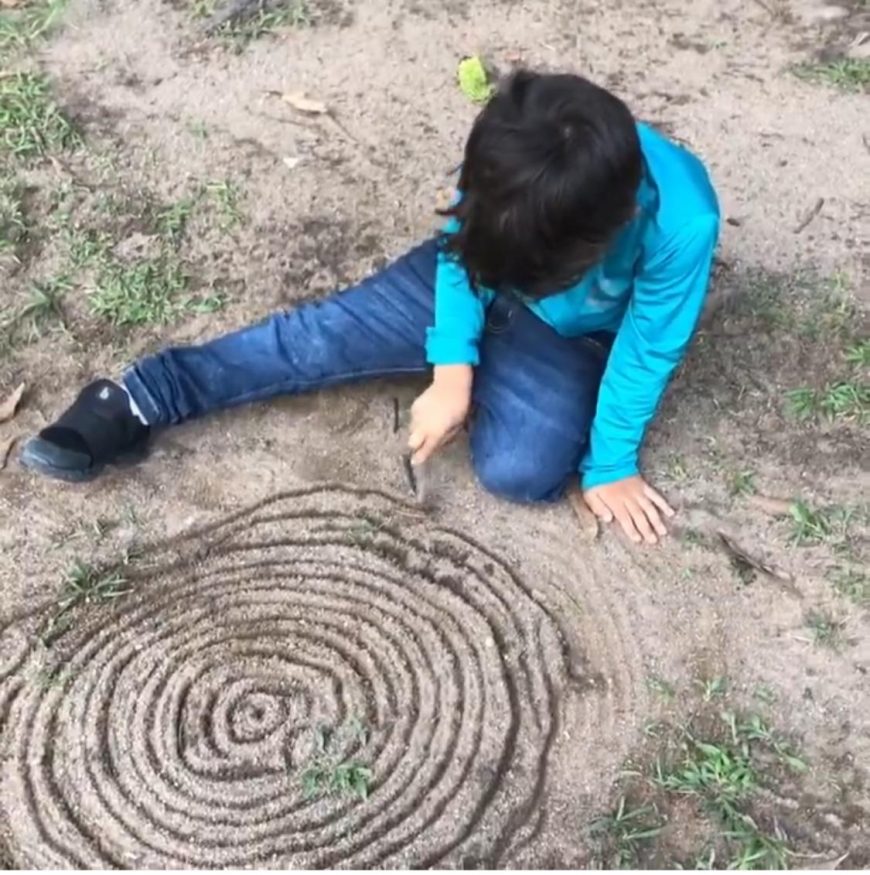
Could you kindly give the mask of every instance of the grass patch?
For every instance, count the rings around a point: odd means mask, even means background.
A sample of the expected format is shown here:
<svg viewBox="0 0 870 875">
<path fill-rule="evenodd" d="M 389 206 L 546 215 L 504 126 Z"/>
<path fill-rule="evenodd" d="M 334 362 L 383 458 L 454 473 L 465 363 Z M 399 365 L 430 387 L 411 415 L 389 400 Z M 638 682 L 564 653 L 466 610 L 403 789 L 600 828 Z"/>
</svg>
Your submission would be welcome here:
<svg viewBox="0 0 870 875">
<path fill-rule="evenodd" d="M 0 78 L 0 152 L 5 152 L 22 159 L 41 156 L 53 151 L 73 146 L 79 142 L 78 134 L 53 100 L 47 78 L 40 74 L 20 72 Z"/>
<path fill-rule="evenodd" d="M 356 762 L 336 763 L 317 762 L 308 766 L 302 774 L 303 792 L 306 798 L 314 798 L 324 795 L 339 795 L 352 796 L 364 800 L 368 798 L 372 779 L 371 769 Z"/>
<path fill-rule="evenodd" d="M 301 777 L 304 798 L 311 799 L 326 795 L 349 796 L 364 800 L 370 795 L 373 774 L 371 769 L 357 760 L 340 760 L 331 750 L 335 741 L 351 742 L 363 747 L 368 741 L 368 731 L 358 719 L 354 718 L 334 733 L 326 727 L 318 727 L 315 734 L 316 754 L 312 761 L 303 771 Z"/>
<path fill-rule="evenodd" d="M 180 244 L 193 213 L 204 201 L 209 204 L 216 215 L 219 229 L 224 232 L 234 229 L 244 221 L 244 215 L 240 207 L 241 193 L 238 185 L 230 179 L 207 182 L 198 187 L 195 192 L 165 206 L 156 213 L 155 231 L 176 247 Z"/>
<path fill-rule="evenodd" d="M 55 667 L 45 668 L 40 670 L 33 676 L 34 684 L 39 688 L 45 690 L 56 688 L 65 688 L 73 680 L 75 676 L 73 671 L 63 666 L 53 666 Z"/>
<path fill-rule="evenodd" d="M 184 233 L 196 203 L 196 197 L 185 197 L 165 207 L 158 212 L 156 220 L 157 231 L 175 245 L 179 243 Z"/>
<path fill-rule="evenodd" d="M 725 695 L 724 678 L 696 682 L 690 717 L 684 725 L 656 724 L 656 732 L 647 734 L 657 750 L 651 769 L 629 765 L 621 774 L 633 782 L 620 790 L 616 806 L 589 826 L 589 837 L 595 839 L 595 866 L 599 868 L 666 869 L 703 868 L 752 869 L 786 869 L 796 851 L 791 848 L 773 805 L 809 767 L 785 737 L 773 730 L 759 714 L 722 710 L 709 703 Z"/>
<path fill-rule="evenodd" d="M 801 500 L 791 504 L 790 511 L 792 522 L 792 529 L 791 540 L 798 544 L 815 543 L 826 539 L 833 534 L 834 527 L 830 512 L 823 509 L 814 510 Z"/>
<path fill-rule="evenodd" d="M 19 338 L 24 331 L 28 340 L 40 338 L 45 327 L 52 323 L 58 323 L 65 329 L 66 323 L 62 302 L 65 295 L 73 286 L 67 276 L 63 275 L 36 282 L 31 285 L 27 301 L 21 307 L 4 310 L 0 318 L 0 330 L 4 343 L 11 344 Z"/>
<path fill-rule="evenodd" d="M 48 2 L 29 2 L 16 9 L 0 8 L 0 59 L 5 63 L 14 52 L 27 49 L 34 41 L 48 34 L 57 22 L 66 4 L 66 0 L 48 0 Z"/>
<path fill-rule="evenodd" d="M 861 507 L 853 508 L 834 505 L 822 508 L 814 508 L 802 501 L 794 501 L 789 508 L 791 530 L 789 539 L 794 545 L 803 546 L 829 542 L 835 551 L 843 555 L 850 556 L 854 551 L 852 527 L 853 522 L 867 520 L 867 509 Z"/>
<path fill-rule="evenodd" d="M 190 133 L 196 138 L 200 140 L 207 140 L 210 136 L 210 131 L 208 126 L 203 120 L 191 120 L 187 126 Z"/>
<path fill-rule="evenodd" d="M 849 340 L 856 323 L 857 310 L 848 277 L 840 273 L 823 276 L 811 270 L 799 270 L 792 273 L 780 273 L 758 269 L 746 271 L 742 274 L 738 291 L 723 307 L 723 316 L 739 320 L 738 331 L 740 335 L 759 332 L 766 334 L 771 331 L 784 332 L 814 341 L 845 338 Z"/>
<path fill-rule="evenodd" d="M 33 283 L 28 301 L 20 311 L 18 315 L 19 320 L 30 321 L 34 329 L 38 331 L 40 327 L 50 322 L 58 322 L 65 327 L 65 318 L 62 304 L 65 294 L 72 288 L 72 284 L 67 276 L 62 275 Z"/>
<path fill-rule="evenodd" d="M 756 270 L 725 273 L 719 281 L 728 292 L 713 318 L 702 324 L 695 348 L 677 390 L 702 400 L 695 402 L 711 408 L 711 414 L 731 413 L 754 416 L 760 402 L 775 404 L 784 414 L 810 420 L 829 416 L 839 421 L 856 420 L 867 415 L 867 379 L 844 360 L 844 350 L 850 357 L 863 355 L 860 344 L 867 338 L 868 315 L 857 306 L 850 280 L 843 275 L 821 276 L 810 270 L 780 273 Z M 783 398 L 782 385 L 796 390 Z"/>
<path fill-rule="evenodd" d="M 677 454 L 671 454 L 668 459 L 666 464 L 665 475 L 671 480 L 676 483 L 684 483 L 688 481 L 690 476 L 688 468 L 684 457 Z"/>
<path fill-rule="evenodd" d="M 228 179 L 226 180 L 209 182 L 205 184 L 204 192 L 211 200 L 217 209 L 219 224 L 222 231 L 229 231 L 242 223 L 244 217 L 239 207 L 240 191 L 235 183 Z"/>
<path fill-rule="evenodd" d="M 806 616 L 805 623 L 811 634 L 813 643 L 817 646 L 839 651 L 845 642 L 843 634 L 844 622 L 835 620 L 829 613 L 821 611 L 811 611 Z"/>
<path fill-rule="evenodd" d="M 661 677 L 655 676 L 649 676 L 646 680 L 647 689 L 653 694 L 664 700 L 669 701 L 675 697 L 676 691 L 673 685 Z"/>
<path fill-rule="evenodd" d="M 601 842 L 600 869 L 637 869 L 640 861 L 640 854 L 662 831 L 664 824 L 654 807 L 650 805 L 627 806 L 626 797 L 621 796 L 615 810 L 593 822 L 589 828 L 589 836 Z"/>
<path fill-rule="evenodd" d="M 774 690 L 768 685 L 761 684 L 757 686 L 753 691 L 753 697 L 764 704 L 769 706 L 773 704 L 777 701 L 777 696 Z"/>
<path fill-rule="evenodd" d="M 185 313 L 204 314 L 213 313 L 223 308 L 225 300 L 221 293 L 196 297 L 189 295 L 179 296 L 188 288 L 189 280 L 180 263 L 172 254 L 164 252 L 154 259 L 145 259 L 126 265 L 111 261 L 104 267 L 88 298 L 92 312 L 119 327 L 167 324 Z"/>
<path fill-rule="evenodd" d="M 109 262 L 101 271 L 96 283 L 89 296 L 89 301 L 92 312 L 117 326 L 131 326 L 169 323 L 184 307 L 177 296 L 188 287 L 188 279 L 179 262 L 166 252 L 153 259 L 144 259 L 128 264 Z"/>
<path fill-rule="evenodd" d="M 77 229 L 67 232 L 66 237 L 69 267 L 73 271 L 79 271 L 105 262 L 108 258 L 112 245 L 111 237 L 107 233 L 91 228 Z"/>
<path fill-rule="evenodd" d="M 40 633 L 40 638 L 46 646 L 50 646 L 61 634 L 69 628 L 72 610 L 81 606 L 106 604 L 127 594 L 131 589 L 123 568 L 130 559 L 126 556 L 123 563 L 105 568 L 99 568 L 90 564 L 77 560 L 66 574 L 60 594 L 54 610 L 45 623 Z"/>
<path fill-rule="evenodd" d="M 814 83 L 828 85 L 844 91 L 852 93 L 870 89 L 870 59 L 849 59 L 845 58 L 826 62 L 806 63 L 798 65 L 794 68 L 794 73 L 800 78 Z"/>
<path fill-rule="evenodd" d="M 714 678 L 697 680 L 696 685 L 700 692 L 704 703 L 709 703 L 717 699 L 721 699 L 726 695 L 728 686 L 726 677 L 719 676 Z"/>
<path fill-rule="evenodd" d="M 834 586 L 836 591 L 859 607 L 870 607 L 870 577 L 867 573 L 854 569 L 838 569 L 833 578 Z"/>
<path fill-rule="evenodd" d="M 765 770 L 771 757 L 794 772 L 805 773 L 807 766 L 785 741 L 770 729 L 758 715 L 742 719 L 732 712 L 724 712 L 721 716 L 726 732 L 713 732 L 702 738 L 687 731 L 682 746 L 682 758 L 670 766 L 657 762 L 654 783 L 669 794 L 696 798 L 716 829 L 718 842 L 726 853 L 725 867 L 736 869 L 780 869 L 788 867 L 789 850 L 782 835 L 765 831 L 750 813 L 752 799 L 765 785 Z M 715 860 L 715 851 L 708 857 Z"/>
<path fill-rule="evenodd" d="M 822 419 L 832 422 L 839 420 L 854 421 L 863 424 L 870 421 L 870 383 L 854 380 L 831 383 L 819 390 L 803 387 L 789 391 L 786 396 L 789 411 L 791 415 L 801 420 Z"/>
<path fill-rule="evenodd" d="M 283 29 L 290 28 L 301 28 L 313 26 L 315 22 L 315 16 L 308 0 L 286 0 L 279 4 L 273 2 L 261 4 L 261 8 L 253 15 L 226 23 L 217 32 L 218 38 L 229 48 L 240 53 L 252 42 L 265 36 L 270 36 Z M 211 0 L 195 0 L 194 7 L 195 14 L 200 17 L 208 17 L 214 12 L 216 4 Z"/>
<path fill-rule="evenodd" d="M 846 362 L 860 368 L 870 368 L 870 340 L 862 340 L 846 348 L 844 352 L 844 358 Z"/>
<path fill-rule="evenodd" d="M 739 497 L 753 494 L 757 491 L 755 481 L 756 473 L 750 470 L 734 472 L 730 478 L 728 484 L 728 489 L 730 496 Z"/>
<path fill-rule="evenodd" d="M 23 200 L 23 189 L 19 180 L 11 174 L 4 173 L 0 180 L 0 253 L 6 252 L 14 255 L 19 245 L 23 242 L 27 235 L 27 225 Z"/>
<path fill-rule="evenodd" d="M 128 261 L 113 254 L 116 241 L 111 232 L 98 227 L 76 226 L 68 192 L 64 192 L 54 212 L 55 224 L 52 231 L 66 252 L 61 251 L 64 261 L 62 276 L 34 286 L 30 303 L 20 310 L 9 313 L 0 325 L 8 330 L 26 323 L 37 326 L 52 317 L 63 322 L 60 298 L 72 288 L 85 286 L 90 313 L 118 327 L 167 324 L 186 313 L 212 313 L 224 307 L 225 300 L 219 292 L 212 291 L 194 295 L 188 293 L 190 280 L 179 252 L 189 219 L 204 189 L 199 193 L 185 197 L 160 209 L 152 209 L 149 202 L 145 208 L 148 230 L 158 235 L 156 250 Z M 233 186 L 221 186 L 220 196 L 227 212 L 235 203 Z M 115 219 L 116 224 L 136 206 L 112 198 L 105 203 L 125 208 Z"/>
</svg>

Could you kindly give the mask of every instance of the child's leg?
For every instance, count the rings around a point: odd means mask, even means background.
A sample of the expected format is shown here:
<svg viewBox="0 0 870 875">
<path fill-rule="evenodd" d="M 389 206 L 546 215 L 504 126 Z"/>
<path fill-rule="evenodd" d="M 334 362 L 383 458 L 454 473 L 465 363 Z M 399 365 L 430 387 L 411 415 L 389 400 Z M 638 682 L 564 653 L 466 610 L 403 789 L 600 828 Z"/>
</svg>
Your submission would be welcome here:
<svg viewBox="0 0 870 875">
<path fill-rule="evenodd" d="M 148 438 L 148 426 L 176 423 L 212 411 L 278 395 L 305 392 L 365 377 L 426 371 L 425 334 L 433 319 L 437 244 L 433 240 L 415 249 L 377 275 L 324 301 L 308 304 L 199 346 L 168 349 L 133 365 L 124 378 L 124 390 L 107 379 L 90 384 L 58 419 L 25 444 L 20 457 L 24 465 L 45 475 L 63 480 L 80 481 L 96 477 L 106 464 L 141 457 Z"/>
<path fill-rule="evenodd" d="M 613 336 L 603 333 L 589 337 L 563 338 L 519 302 L 498 298 L 487 313 L 487 329 L 481 348 L 481 362 L 476 372 L 474 386 L 475 413 L 471 431 L 472 461 L 479 480 L 491 492 L 517 502 L 558 500 L 570 483 L 577 481 L 579 465 L 587 443 L 600 384 Z"/>
<path fill-rule="evenodd" d="M 412 251 L 381 272 L 349 290 L 281 314 L 199 346 L 170 348 L 135 364 L 124 377 L 124 385 L 149 425 L 177 423 L 216 410 L 285 394 L 296 394 L 362 378 L 426 371 L 425 332 L 433 320 L 436 245 L 433 240 Z"/>
</svg>

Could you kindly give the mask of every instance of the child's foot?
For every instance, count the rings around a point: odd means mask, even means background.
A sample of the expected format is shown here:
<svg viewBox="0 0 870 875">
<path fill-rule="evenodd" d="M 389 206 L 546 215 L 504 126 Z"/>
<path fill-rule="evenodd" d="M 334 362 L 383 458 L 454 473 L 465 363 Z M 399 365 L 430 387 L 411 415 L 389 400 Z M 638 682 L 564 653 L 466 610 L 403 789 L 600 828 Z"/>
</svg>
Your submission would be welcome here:
<svg viewBox="0 0 870 875">
<path fill-rule="evenodd" d="M 21 454 L 21 461 L 26 467 L 46 476 L 67 481 L 79 482 L 95 478 L 107 464 L 137 461 L 144 456 L 150 431 L 131 410 L 129 397 L 123 388 L 110 380 L 98 380 L 85 387 L 76 400 L 56 421 L 26 443 Z"/>
</svg>

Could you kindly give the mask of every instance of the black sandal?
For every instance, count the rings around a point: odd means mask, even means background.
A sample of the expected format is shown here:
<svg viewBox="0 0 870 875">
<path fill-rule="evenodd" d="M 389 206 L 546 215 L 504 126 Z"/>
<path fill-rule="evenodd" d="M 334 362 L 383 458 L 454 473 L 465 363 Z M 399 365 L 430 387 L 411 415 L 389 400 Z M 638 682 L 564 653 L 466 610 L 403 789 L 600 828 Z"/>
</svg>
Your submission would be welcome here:
<svg viewBox="0 0 870 875">
<path fill-rule="evenodd" d="M 71 406 L 53 423 L 27 442 L 22 449 L 20 460 L 25 467 L 45 476 L 69 482 L 83 482 L 97 477 L 107 464 L 132 464 L 145 458 L 150 430 L 131 412 L 129 397 L 123 388 L 110 380 L 99 380 L 85 387 Z"/>
</svg>

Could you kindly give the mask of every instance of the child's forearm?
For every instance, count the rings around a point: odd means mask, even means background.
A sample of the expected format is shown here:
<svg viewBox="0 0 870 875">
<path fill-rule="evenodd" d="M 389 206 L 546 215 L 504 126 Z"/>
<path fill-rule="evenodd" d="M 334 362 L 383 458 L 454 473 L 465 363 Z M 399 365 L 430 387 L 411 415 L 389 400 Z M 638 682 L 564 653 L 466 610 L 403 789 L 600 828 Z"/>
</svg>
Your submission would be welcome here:
<svg viewBox="0 0 870 875">
<path fill-rule="evenodd" d="M 434 367 L 433 376 L 433 383 L 441 387 L 458 392 L 466 392 L 470 394 L 473 380 L 473 366 L 464 364 L 456 364 L 452 365 L 438 365 Z"/>
</svg>

